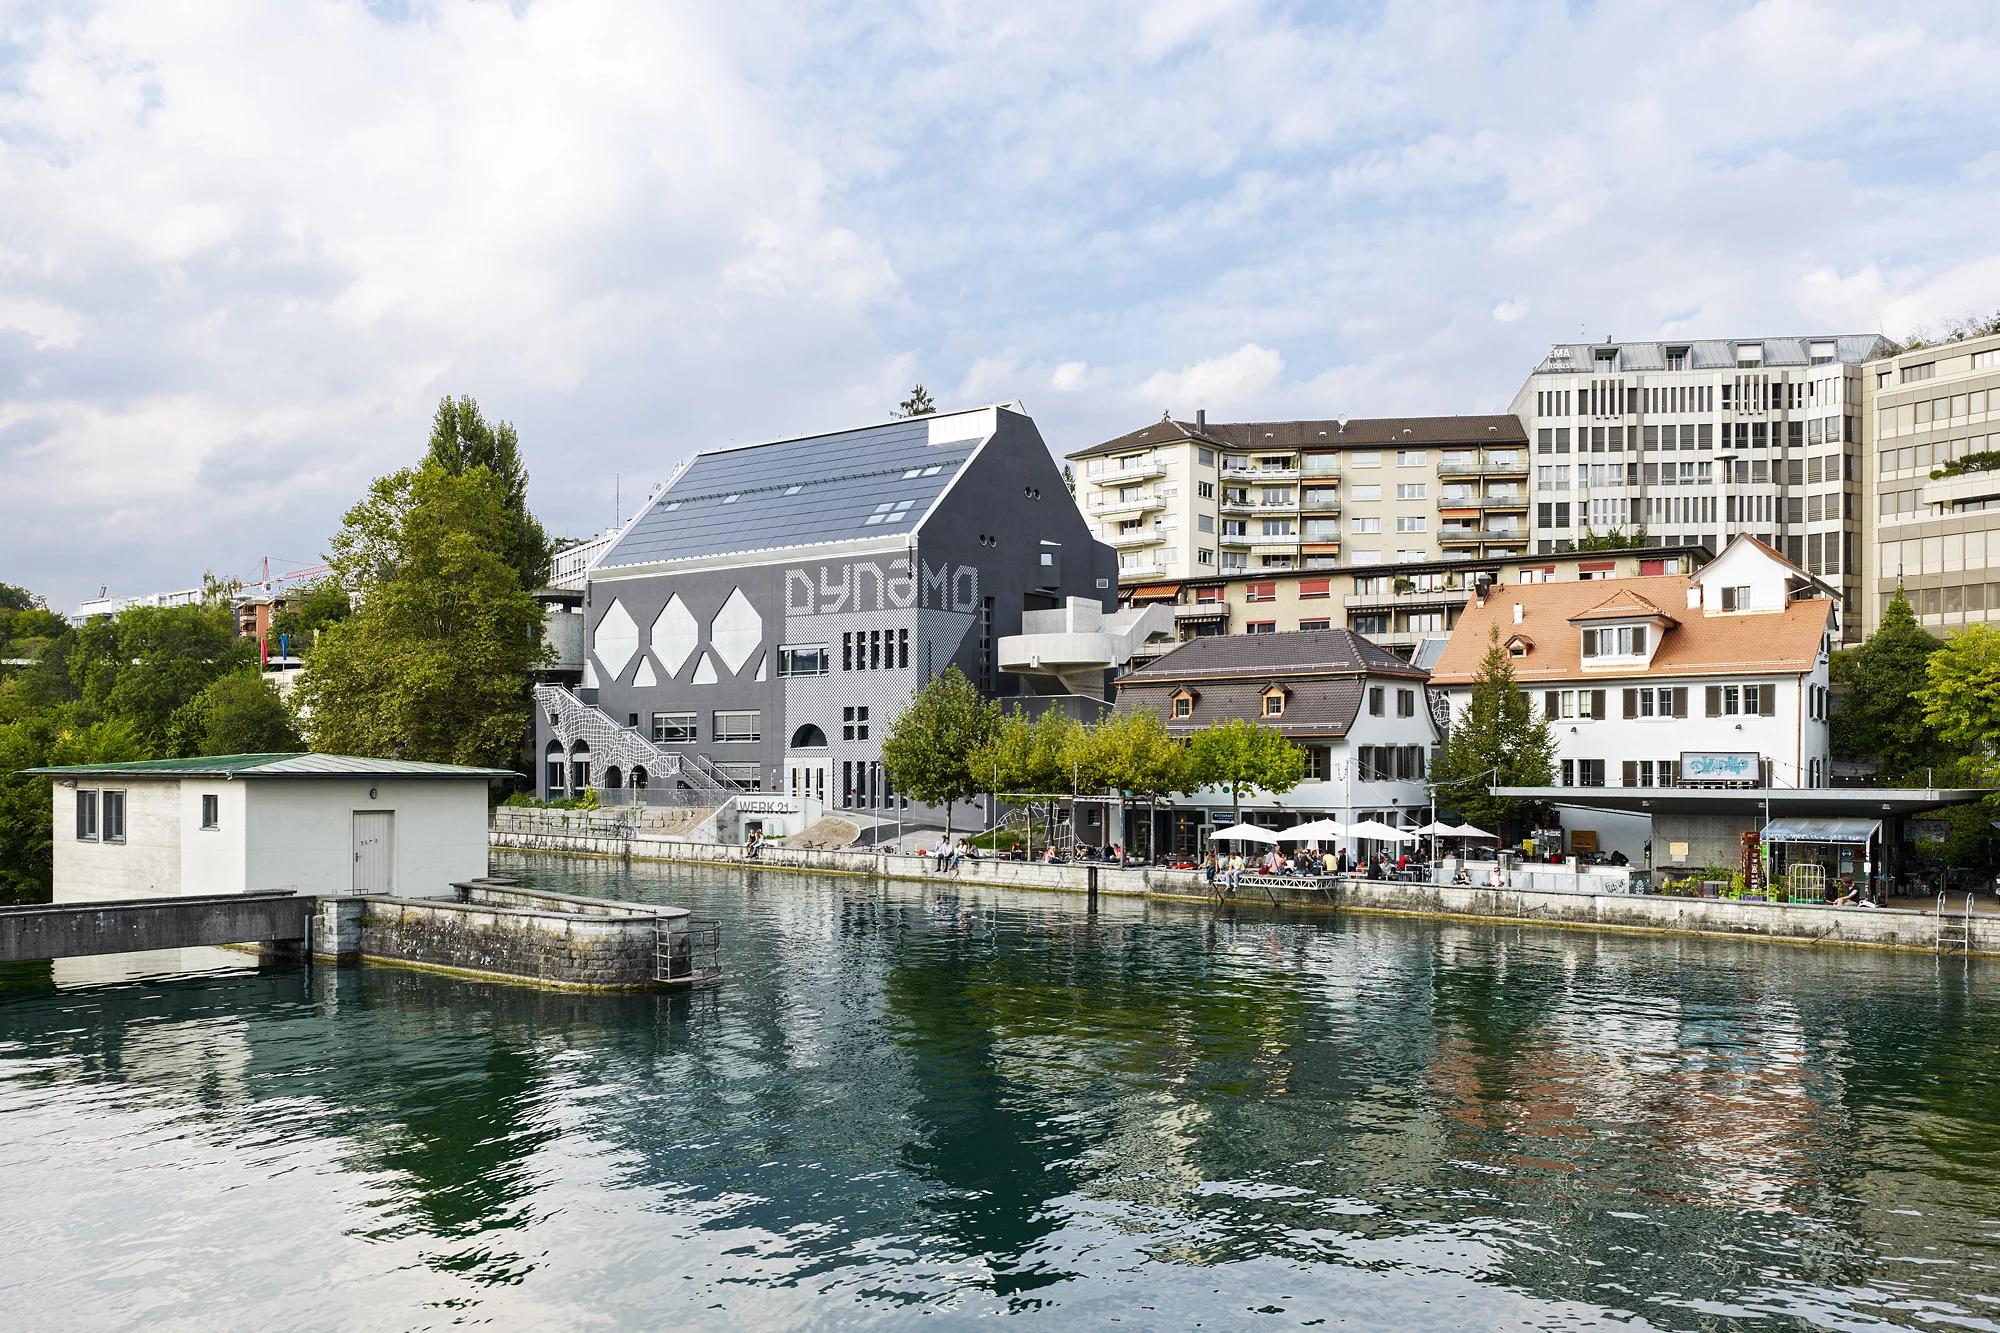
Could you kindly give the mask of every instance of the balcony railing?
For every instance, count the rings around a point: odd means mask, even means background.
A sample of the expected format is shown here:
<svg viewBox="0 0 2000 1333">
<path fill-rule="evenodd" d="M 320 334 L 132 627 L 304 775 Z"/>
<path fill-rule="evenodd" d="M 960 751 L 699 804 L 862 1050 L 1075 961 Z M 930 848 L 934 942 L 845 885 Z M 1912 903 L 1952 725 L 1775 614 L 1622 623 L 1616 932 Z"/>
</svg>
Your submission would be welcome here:
<svg viewBox="0 0 2000 1333">
<path fill-rule="evenodd" d="M 1105 543 L 1115 548 L 1122 549 L 1157 543 L 1165 540 L 1165 533 L 1154 529 L 1147 529 L 1139 531 L 1114 533 L 1102 538 Z"/>
<path fill-rule="evenodd" d="M 1157 561 L 1136 565 L 1120 565 L 1118 575 L 1120 582 L 1130 582 L 1165 575 L 1165 566 Z"/>
<path fill-rule="evenodd" d="M 1527 496 L 1490 496 L 1455 498 L 1440 496 L 1435 504 L 1439 510 L 1461 509 L 1498 510 L 1525 510 L 1529 503 Z"/>
<path fill-rule="evenodd" d="M 1128 500 L 1111 500 L 1101 506 L 1093 506 L 1085 511 L 1088 517 L 1112 517 L 1135 514 L 1165 507 L 1165 500 L 1155 495 Z"/>
<path fill-rule="evenodd" d="M 1166 473 L 1165 462 L 1155 460 L 1146 463 L 1088 476 L 1086 480 L 1098 486 L 1115 486 L 1164 477 Z"/>
<path fill-rule="evenodd" d="M 1339 496 L 1327 497 L 1316 497 L 1309 495 L 1302 499 L 1300 508 L 1308 512 L 1328 514 L 1338 514 L 1342 508 Z"/>
<path fill-rule="evenodd" d="M 1301 478 L 1307 481 L 1337 479 L 1341 476 L 1341 469 L 1338 463 L 1316 464 L 1309 461 L 1300 470 Z"/>
<path fill-rule="evenodd" d="M 1221 512 L 1236 514 L 1254 514 L 1295 513 L 1301 508 L 1297 499 L 1283 502 L 1225 500 L 1221 502 Z"/>
<path fill-rule="evenodd" d="M 1297 466 L 1283 468 L 1222 468 L 1221 474 L 1225 482 L 1298 480 L 1301 474 Z"/>
<path fill-rule="evenodd" d="M 1254 539 L 1248 535 L 1232 534 L 1223 534 L 1218 540 L 1218 546 L 1227 549 L 1248 549 Z"/>
<path fill-rule="evenodd" d="M 1440 463 L 1437 470 L 1439 476 L 1478 476 L 1482 477 L 1503 476 L 1527 476 L 1530 466 L 1529 461 L 1524 457 L 1515 462 L 1445 463 Z"/>
<path fill-rule="evenodd" d="M 1226 602 L 1207 602 L 1174 606 L 1173 613 L 1176 619 L 1227 619 L 1230 613 L 1230 604 Z"/>
</svg>

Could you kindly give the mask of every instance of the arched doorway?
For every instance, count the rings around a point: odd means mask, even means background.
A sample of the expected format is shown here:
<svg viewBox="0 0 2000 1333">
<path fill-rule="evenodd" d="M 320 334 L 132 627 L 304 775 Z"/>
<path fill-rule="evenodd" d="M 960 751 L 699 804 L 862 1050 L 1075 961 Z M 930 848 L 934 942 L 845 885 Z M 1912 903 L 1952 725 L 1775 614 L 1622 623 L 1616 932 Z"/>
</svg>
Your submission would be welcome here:
<svg viewBox="0 0 2000 1333">
<path fill-rule="evenodd" d="M 829 744 L 825 731 L 817 725 L 808 723 L 797 727 L 791 735 L 785 762 L 784 790 L 794 797 L 825 802 L 831 764 Z"/>
<path fill-rule="evenodd" d="M 644 766 L 635 766 L 631 773 L 631 784 L 634 789 L 642 791 L 647 789 L 649 780 L 648 772 Z"/>
<path fill-rule="evenodd" d="M 605 769 L 603 786 L 606 790 L 621 790 L 623 776 L 620 768 L 615 765 L 610 765 Z"/>
</svg>

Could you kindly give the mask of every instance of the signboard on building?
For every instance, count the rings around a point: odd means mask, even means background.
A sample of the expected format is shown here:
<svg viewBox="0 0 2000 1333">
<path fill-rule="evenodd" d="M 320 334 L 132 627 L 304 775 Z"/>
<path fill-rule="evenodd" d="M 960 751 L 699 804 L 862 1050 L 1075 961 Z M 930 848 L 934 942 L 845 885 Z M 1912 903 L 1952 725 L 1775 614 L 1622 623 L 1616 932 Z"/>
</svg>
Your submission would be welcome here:
<svg viewBox="0 0 2000 1333">
<path fill-rule="evenodd" d="M 759 813 L 788 814 L 800 812 L 800 806 L 798 800 L 782 797 L 740 796 L 735 799 L 738 813 L 752 814 Z"/>
<path fill-rule="evenodd" d="M 1761 780 L 1761 756 L 1755 753 L 1704 752 L 1681 752 L 1681 783 L 1736 783 L 1755 784 Z"/>
</svg>

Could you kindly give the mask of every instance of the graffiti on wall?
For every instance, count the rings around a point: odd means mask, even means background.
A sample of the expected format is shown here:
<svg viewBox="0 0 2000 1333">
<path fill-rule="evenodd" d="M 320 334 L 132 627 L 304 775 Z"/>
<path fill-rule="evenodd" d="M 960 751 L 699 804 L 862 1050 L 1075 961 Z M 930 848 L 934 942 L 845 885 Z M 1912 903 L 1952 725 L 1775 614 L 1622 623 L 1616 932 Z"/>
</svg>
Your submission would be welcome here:
<svg viewBox="0 0 2000 1333">
<path fill-rule="evenodd" d="M 886 562 L 862 561 L 786 569 L 784 579 L 786 616 L 795 617 L 914 608 L 975 613 L 980 605 L 979 576 L 976 566 L 945 564 L 934 568 L 925 563 L 901 558 Z"/>
</svg>

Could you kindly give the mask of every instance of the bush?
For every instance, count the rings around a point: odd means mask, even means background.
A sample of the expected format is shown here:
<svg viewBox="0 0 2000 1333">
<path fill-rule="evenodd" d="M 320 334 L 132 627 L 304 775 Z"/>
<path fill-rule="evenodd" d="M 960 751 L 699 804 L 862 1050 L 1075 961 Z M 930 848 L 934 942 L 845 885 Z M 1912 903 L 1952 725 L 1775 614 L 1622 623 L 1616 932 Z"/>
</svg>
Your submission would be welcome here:
<svg viewBox="0 0 2000 1333">
<path fill-rule="evenodd" d="M 524 808 L 571 810 L 595 810 L 600 808 L 595 789 L 586 788 L 583 796 L 549 801 L 540 800 L 525 792 L 515 792 L 501 803 L 509 807 Z"/>
</svg>

